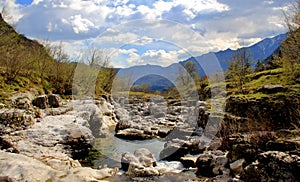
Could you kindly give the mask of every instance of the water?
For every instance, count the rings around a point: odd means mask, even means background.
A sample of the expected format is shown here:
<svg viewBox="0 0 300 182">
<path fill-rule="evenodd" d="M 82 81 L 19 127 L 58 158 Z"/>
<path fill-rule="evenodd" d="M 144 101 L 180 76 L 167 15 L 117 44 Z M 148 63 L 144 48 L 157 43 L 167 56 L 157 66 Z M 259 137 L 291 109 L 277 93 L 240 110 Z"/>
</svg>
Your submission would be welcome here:
<svg viewBox="0 0 300 182">
<path fill-rule="evenodd" d="M 94 148 L 102 154 L 94 162 L 94 166 L 101 166 L 106 165 L 111 168 L 117 167 L 120 168 L 121 166 L 121 157 L 122 153 L 127 152 L 134 153 L 135 150 L 139 148 L 147 148 L 154 156 L 157 160 L 157 167 L 163 168 L 166 173 L 160 176 L 146 177 L 131 177 L 125 174 L 124 171 L 120 171 L 119 174 L 105 179 L 105 181 L 116 182 L 130 182 L 134 181 L 139 182 L 147 181 L 152 182 L 180 182 L 187 181 L 185 182 L 194 181 L 199 181 L 203 180 L 195 175 L 195 170 L 185 170 L 181 163 L 178 161 L 173 161 L 169 162 L 165 161 L 159 161 L 159 153 L 163 150 L 165 142 L 161 139 L 139 140 L 126 140 L 120 139 L 111 135 L 110 137 L 102 138 L 96 138 Z"/>
<path fill-rule="evenodd" d="M 105 138 L 97 138 L 95 141 L 94 148 L 98 150 L 101 154 L 97 160 L 93 162 L 95 162 L 95 166 L 101 166 L 106 165 L 109 167 L 120 167 L 121 165 L 120 166 L 121 157 L 122 153 L 127 152 L 134 153 L 135 150 L 139 148 L 146 148 L 154 155 L 155 159 L 159 160 L 159 153 L 163 150 L 165 142 L 159 139 L 141 140 L 125 140 L 112 136 L 107 137 Z"/>
</svg>

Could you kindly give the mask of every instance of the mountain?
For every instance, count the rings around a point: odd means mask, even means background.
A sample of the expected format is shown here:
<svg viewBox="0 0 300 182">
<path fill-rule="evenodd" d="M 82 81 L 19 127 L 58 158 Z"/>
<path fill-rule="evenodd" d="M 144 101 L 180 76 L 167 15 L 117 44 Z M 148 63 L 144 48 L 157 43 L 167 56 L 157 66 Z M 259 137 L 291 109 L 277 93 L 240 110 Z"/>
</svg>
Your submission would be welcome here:
<svg viewBox="0 0 300 182">
<path fill-rule="evenodd" d="M 130 75 L 132 82 L 131 84 L 134 86 L 138 86 L 142 84 L 149 84 L 151 88 L 156 88 L 159 90 L 165 89 L 171 84 L 162 82 L 162 78 L 169 80 L 169 82 L 175 85 L 176 76 L 179 74 L 179 67 L 185 65 L 185 62 L 192 61 L 196 64 L 199 69 L 199 75 L 202 76 L 206 75 L 210 75 L 217 71 L 226 71 L 229 65 L 231 59 L 240 49 L 235 50 L 228 49 L 222 51 L 210 53 L 195 57 L 192 57 L 186 60 L 176 63 L 171 64 L 170 66 L 164 67 L 156 65 L 141 65 L 123 69 L 119 70 L 118 76 L 123 77 L 127 77 Z M 286 38 L 288 34 L 281 34 L 272 38 L 267 38 L 253 45 L 245 48 L 251 55 L 253 60 L 252 65 L 253 66 L 260 60 L 264 60 L 271 56 L 273 52 L 277 50 L 281 44 Z M 156 77 L 152 76 L 156 74 Z"/>
<path fill-rule="evenodd" d="M 200 68 L 199 75 L 203 76 L 204 75 L 209 75 L 213 73 L 215 71 L 216 67 L 219 67 L 218 62 L 223 71 L 227 70 L 231 59 L 236 53 L 242 49 L 242 48 L 239 49 L 235 50 L 229 49 L 222 51 L 210 53 L 195 57 L 192 57 L 184 61 L 178 63 L 182 64 L 180 65 L 185 65 L 186 62 L 191 61 L 195 62 L 198 67 L 201 68 L 200 64 L 201 66 L 205 68 L 204 71 Z M 272 38 L 267 38 L 251 46 L 245 48 L 250 53 L 252 61 L 251 60 L 251 65 L 254 66 L 256 65 L 257 61 L 261 60 L 260 61 L 268 59 L 280 46 L 283 41 L 287 38 L 287 34 L 281 34 Z M 208 61 L 210 59 L 207 57 L 211 57 L 210 60 L 213 60 L 218 63 L 212 63 Z"/>
</svg>

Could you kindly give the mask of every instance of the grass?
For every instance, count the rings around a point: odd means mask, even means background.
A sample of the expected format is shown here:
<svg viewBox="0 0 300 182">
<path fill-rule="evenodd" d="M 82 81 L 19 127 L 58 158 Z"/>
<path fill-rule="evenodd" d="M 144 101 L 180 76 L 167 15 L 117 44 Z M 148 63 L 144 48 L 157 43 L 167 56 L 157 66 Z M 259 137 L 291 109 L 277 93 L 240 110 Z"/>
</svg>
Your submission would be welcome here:
<svg viewBox="0 0 300 182">
<path fill-rule="evenodd" d="M 44 93 L 43 85 L 40 83 L 41 79 L 40 77 L 35 74 L 29 74 L 25 76 L 18 76 L 13 80 L 6 80 L 6 76 L 4 70 L 3 72 L 3 68 L 0 68 L 0 70 L 2 74 L 0 74 L 0 102 L 4 102 L 8 99 L 13 95 L 17 93 L 26 92 L 27 92 L 33 89 L 37 90 L 39 93 L 40 94 Z"/>
<path fill-rule="evenodd" d="M 276 95 L 280 94 L 282 95 L 291 93 L 300 95 L 300 84 L 296 82 L 296 81 L 289 78 L 285 73 L 284 69 L 282 68 L 276 68 L 278 69 L 267 70 L 260 72 L 258 72 L 247 75 L 247 77 L 249 81 L 243 85 L 243 94 L 239 94 L 242 92 L 239 89 L 233 86 L 233 83 L 229 82 L 227 82 L 227 89 L 228 93 L 231 93 L 231 95 L 236 95 L 246 97 L 258 98 L 267 97 L 272 95 Z M 281 85 L 288 89 L 284 92 L 281 92 L 270 94 L 257 93 L 257 89 L 258 89 L 266 85 Z"/>
<path fill-rule="evenodd" d="M 149 98 L 155 95 L 154 93 L 150 93 L 140 92 L 132 91 L 128 92 L 124 91 L 122 92 L 118 92 L 117 94 L 121 96 L 127 96 L 129 93 L 129 97 L 135 97 L 133 96 L 140 97 Z"/>
</svg>

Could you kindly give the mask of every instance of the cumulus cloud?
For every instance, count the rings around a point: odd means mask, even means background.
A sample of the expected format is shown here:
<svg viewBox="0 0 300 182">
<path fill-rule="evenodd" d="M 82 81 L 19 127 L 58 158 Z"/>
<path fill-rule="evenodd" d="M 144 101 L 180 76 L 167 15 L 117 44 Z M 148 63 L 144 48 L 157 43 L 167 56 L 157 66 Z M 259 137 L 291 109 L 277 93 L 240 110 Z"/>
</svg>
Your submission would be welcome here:
<svg viewBox="0 0 300 182">
<path fill-rule="evenodd" d="M 115 59 L 115 64 L 124 67 L 131 65 L 148 63 L 166 65 L 187 58 L 187 54 L 195 56 L 212 51 L 217 51 L 229 48 L 235 49 L 245 45 L 250 45 L 261 39 L 283 33 L 286 28 L 284 24 L 282 12 L 289 10 L 290 2 L 277 0 L 255 0 L 247 1 L 225 0 L 151 0 L 147 1 L 127 0 L 33 0 L 32 4 L 27 6 L 16 4 L 14 0 L 0 1 L 0 7 L 6 7 L 8 14 L 12 17 L 11 22 L 15 22 L 19 32 L 32 38 L 49 40 L 58 42 L 63 40 L 68 53 L 74 54 L 86 44 L 82 42 L 89 41 L 93 42 L 102 49 L 121 50 L 117 55 L 121 59 Z M 158 45 L 158 41 L 170 42 L 167 44 Z"/>
</svg>

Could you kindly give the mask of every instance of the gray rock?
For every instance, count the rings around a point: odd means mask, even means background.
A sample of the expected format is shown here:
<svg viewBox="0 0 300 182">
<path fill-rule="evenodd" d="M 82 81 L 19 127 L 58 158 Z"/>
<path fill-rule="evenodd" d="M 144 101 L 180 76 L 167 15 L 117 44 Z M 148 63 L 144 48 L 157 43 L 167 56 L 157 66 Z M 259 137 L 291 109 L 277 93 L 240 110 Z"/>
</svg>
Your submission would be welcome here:
<svg viewBox="0 0 300 182">
<path fill-rule="evenodd" d="M 199 155 L 199 156 L 196 162 L 197 171 L 197 175 L 209 177 L 213 177 L 219 175 L 229 175 L 229 171 L 227 170 L 225 166 L 227 165 L 228 161 L 227 157 L 227 153 L 225 153 L 219 150 L 215 150 L 217 151 L 205 151 L 203 154 Z"/>
<path fill-rule="evenodd" d="M 279 92 L 286 91 L 286 89 L 287 88 L 283 87 L 283 85 L 265 85 L 260 88 L 256 90 L 258 91 L 256 92 L 260 92 L 268 94 Z"/>
<path fill-rule="evenodd" d="M 122 168 L 123 170 L 127 171 L 126 173 L 131 176 L 138 177 L 152 176 L 156 176 L 160 174 L 158 169 L 155 168 L 156 164 L 157 166 L 156 160 L 153 155 L 149 150 L 144 148 L 140 148 L 135 151 L 133 155 L 127 152 L 122 154 L 121 162 Z"/>
<path fill-rule="evenodd" d="M 32 101 L 32 103 L 33 105 L 41 109 L 45 109 L 49 106 L 48 99 L 47 95 L 41 95 L 37 97 Z"/>
<path fill-rule="evenodd" d="M 230 164 L 230 169 L 233 173 L 235 176 L 240 175 L 244 172 L 244 170 L 243 166 L 245 163 L 246 162 L 245 159 L 240 159 Z"/>
<path fill-rule="evenodd" d="M 121 169 L 125 171 L 128 171 L 129 165 L 129 164 L 135 162 L 133 163 L 138 163 L 138 159 L 132 154 L 128 152 L 126 152 L 122 154 L 121 161 Z"/>
<path fill-rule="evenodd" d="M 196 167 L 196 162 L 198 157 L 192 156 L 184 156 L 186 157 L 182 157 L 181 156 L 180 161 L 183 165 L 185 168 L 191 168 L 189 167 L 193 168 Z"/>
<path fill-rule="evenodd" d="M 5 134 L 7 134 L 14 131 L 23 130 L 32 126 L 35 122 L 32 115 L 27 113 L 26 111 L 18 109 L 3 109 L 1 110 L 0 111 L 0 133 Z"/>
<path fill-rule="evenodd" d="M 59 96 L 59 95 L 54 94 L 50 94 L 46 97 L 48 97 L 48 102 L 49 106 L 53 108 L 57 108 L 60 107 L 61 103 L 60 105 L 61 100 Z"/>
<path fill-rule="evenodd" d="M 140 164 L 145 167 L 154 167 L 158 164 L 156 164 L 156 160 L 153 155 L 149 150 L 144 148 L 139 148 L 141 149 L 137 149 L 134 153 L 135 154 L 133 155 L 137 157 Z"/>
<path fill-rule="evenodd" d="M 300 177 L 299 170 L 300 172 L 300 157 L 296 155 L 291 155 L 287 153 L 283 152 L 273 151 L 267 151 L 269 152 L 265 152 L 258 155 L 258 160 L 247 166 L 244 170 L 245 172 L 241 177 L 242 180 L 252 179 L 256 179 L 259 181 L 299 181 Z"/>
<path fill-rule="evenodd" d="M 117 171 L 114 169 L 105 168 L 100 170 L 95 170 L 91 168 L 83 167 L 77 167 L 64 170 L 57 170 L 52 168 L 45 163 L 29 157 L 21 154 L 14 154 L 0 151 L 0 180 L 3 181 L 72 181 L 76 182 L 89 181 L 99 181 L 111 176 Z"/>
<path fill-rule="evenodd" d="M 20 109 L 24 109 L 28 110 L 31 109 L 31 102 L 33 98 L 33 96 L 29 93 L 20 93 L 18 94 L 17 94 L 13 96 L 12 95 L 12 99 L 11 97 L 13 107 Z"/>
<path fill-rule="evenodd" d="M 146 133 L 142 130 L 133 128 L 126 128 L 128 129 L 120 130 L 115 134 L 115 136 L 123 139 L 136 140 L 142 140 L 149 139 L 157 137 L 151 134 L 153 133 Z"/>
</svg>

